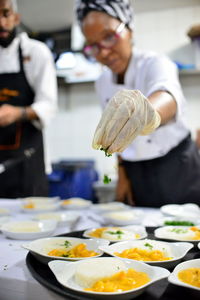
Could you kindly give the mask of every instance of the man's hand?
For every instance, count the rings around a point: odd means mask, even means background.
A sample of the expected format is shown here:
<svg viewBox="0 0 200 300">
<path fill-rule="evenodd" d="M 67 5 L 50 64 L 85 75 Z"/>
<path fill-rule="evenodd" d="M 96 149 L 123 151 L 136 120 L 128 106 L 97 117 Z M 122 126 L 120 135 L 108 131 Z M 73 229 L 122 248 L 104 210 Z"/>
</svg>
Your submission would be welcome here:
<svg viewBox="0 0 200 300">
<path fill-rule="evenodd" d="M 20 107 L 17 107 L 10 105 L 5 104 L 5 105 L 0 106 L 0 126 L 3 127 L 7 126 L 11 124 L 20 120 L 22 116 L 22 112 Z"/>
<path fill-rule="evenodd" d="M 139 135 L 146 135 L 152 132 L 160 125 L 161 119 L 159 114 L 153 107 L 146 97 L 138 90 L 121 90 L 114 95 L 109 102 L 103 113 L 102 117 L 96 129 L 93 141 L 93 147 L 96 149 L 105 148 L 108 153 L 121 152 L 127 148 L 130 143 Z"/>
</svg>

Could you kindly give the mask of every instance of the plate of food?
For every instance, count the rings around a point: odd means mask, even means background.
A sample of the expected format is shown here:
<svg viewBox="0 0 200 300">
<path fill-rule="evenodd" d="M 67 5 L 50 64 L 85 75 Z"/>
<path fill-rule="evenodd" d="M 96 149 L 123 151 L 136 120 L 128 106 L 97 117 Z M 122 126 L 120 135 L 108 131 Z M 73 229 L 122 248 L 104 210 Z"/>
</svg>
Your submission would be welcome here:
<svg viewBox="0 0 200 300">
<path fill-rule="evenodd" d="M 120 202 L 112 201 L 114 202 L 103 203 L 93 204 L 91 208 L 94 211 L 98 213 L 101 213 L 113 211 L 121 211 L 126 210 L 130 208 L 129 206 L 124 204 L 125 203 Z"/>
<path fill-rule="evenodd" d="M 36 204 L 53 203 L 55 203 L 59 201 L 61 199 L 58 197 L 25 197 L 27 198 L 23 198 L 22 201 L 23 204 L 27 204 L 31 203 Z"/>
<path fill-rule="evenodd" d="M 40 221 L 43 220 L 55 220 L 58 222 L 58 226 L 61 226 L 70 225 L 76 222 L 80 216 L 80 213 L 76 211 L 60 211 L 56 212 L 52 212 L 42 213 L 35 215 L 34 215 L 33 219 L 36 220 Z"/>
<path fill-rule="evenodd" d="M 105 240 L 98 240 L 86 239 L 71 237 L 65 237 L 59 236 L 61 237 L 52 237 L 41 239 L 36 240 L 31 242 L 27 244 L 23 244 L 22 247 L 30 251 L 37 259 L 43 263 L 47 263 L 52 260 L 65 260 L 74 261 L 97 257 L 103 255 L 103 251 L 99 249 L 100 246 L 104 246 L 109 244 L 109 242 Z"/>
<path fill-rule="evenodd" d="M 50 212 L 58 210 L 60 207 L 60 202 L 57 201 L 55 202 L 42 201 L 38 200 L 39 201 L 22 201 L 21 208 L 22 212 L 29 213 L 35 213 Z"/>
<path fill-rule="evenodd" d="M 131 299 L 143 293 L 147 287 L 164 278 L 168 277 L 169 271 L 163 268 L 150 266 L 141 262 L 135 261 L 130 262 L 126 260 L 123 261 L 117 258 L 105 257 L 98 257 L 100 258 L 88 259 L 83 261 L 73 262 L 74 263 L 63 261 L 51 261 L 48 265 L 59 283 L 63 286 L 76 292 L 77 294 L 94 299 Z"/>
<path fill-rule="evenodd" d="M 154 232 L 155 237 L 160 239 L 171 240 L 182 241 L 199 242 L 200 240 L 200 225 L 196 226 L 165 226 L 157 228 Z"/>
<path fill-rule="evenodd" d="M 193 247 L 193 243 L 182 242 L 172 243 L 157 241 L 156 240 L 144 239 L 145 240 L 119 242 L 111 245 L 101 247 L 101 250 L 110 255 L 116 257 L 123 259 L 143 261 L 144 262 L 153 265 L 170 268 L 177 264 L 187 253 Z"/>
<path fill-rule="evenodd" d="M 83 236 L 89 238 L 101 239 L 105 239 L 111 242 L 115 242 L 129 240 L 133 240 L 142 239 L 148 236 L 145 227 L 143 226 L 135 225 L 131 225 L 133 226 L 115 227 L 102 227 L 90 229 L 84 231 Z"/>
<path fill-rule="evenodd" d="M 89 200 L 88 200 L 81 198 L 77 197 L 74 197 L 64 200 L 61 201 L 61 207 L 65 209 L 71 209 L 69 210 L 78 209 L 84 209 L 89 208 L 92 204 L 93 203 Z"/>
<path fill-rule="evenodd" d="M 173 284 L 176 285 L 196 290 L 200 292 L 200 259 L 192 259 L 194 260 L 189 260 L 181 263 L 177 265 L 173 271 L 168 278 L 168 281 Z"/>
<path fill-rule="evenodd" d="M 141 224 L 141 221 L 144 214 L 141 210 L 135 209 L 128 209 L 130 210 L 120 211 L 115 211 L 107 213 L 105 213 L 102 215 L 106 224 L 109 224 L 122 226 L 134 224 Z"/>
<path fill-rule="evenodd" d="M 185 204 L 180 205 L 176 204 L 171 204 L 165 205 L 160 208 L 161 212 L 165 215 L 177 217 L 186 218 L 190 221 L 200 218 L 200 208 L 197 204 L 191 203 L 187 203 Z"/>
<path fill-rule="evenodd" d="M 4 235 L 9 238 L 14 239 L 24 240 L 28 240 L 50 236 L 55 230 L 57 226 L 57 222 L 54 220 L 47 220 L 43 221 L 14 221 L 6 223 L 5 223 L 1 226 L 1 230 Z"/>
<path fill-rule="evenodd" d="M 1 230 L 2 225 L 10 221 L 11 217 L 10 219 L 10 216 L 0 216 L 0 230 Z"/>
</svg>

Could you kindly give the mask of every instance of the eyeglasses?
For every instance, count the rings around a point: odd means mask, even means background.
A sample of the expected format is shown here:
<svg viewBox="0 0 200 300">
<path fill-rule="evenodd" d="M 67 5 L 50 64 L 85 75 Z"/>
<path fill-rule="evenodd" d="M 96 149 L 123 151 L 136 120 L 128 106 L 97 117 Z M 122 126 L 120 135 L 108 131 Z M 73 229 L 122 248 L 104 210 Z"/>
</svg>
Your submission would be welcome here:
<svg viewBox="0 0 200 300">
<path fill-rule="evenodd" d="M 120 24 L 116 29 L 115 31 L 109 34 L 103 39 L 98 43 L 96 43 L 89 45 L 85 46 L 83 50 L 86 55 L 91 56 L 97 56 L 100 52 L 102 48 L 110 49 L 111 48 L 116 44 L 120 36 L 120 35 L 124 29 L 125 28 L 125 24 L 124 23 L 120 23 Z"/>
</svg>

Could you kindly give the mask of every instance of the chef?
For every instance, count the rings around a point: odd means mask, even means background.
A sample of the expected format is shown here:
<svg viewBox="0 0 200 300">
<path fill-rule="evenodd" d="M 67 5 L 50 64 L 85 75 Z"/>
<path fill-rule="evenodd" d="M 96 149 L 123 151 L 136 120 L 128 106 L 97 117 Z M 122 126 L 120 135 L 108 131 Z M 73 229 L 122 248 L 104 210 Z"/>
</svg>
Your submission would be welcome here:
<svg viewBox="0 0 200 300">
<path fill-rule="evenodd" d="M 43 141 L 43 137 L 42 130 L 49 122 L 56 112 L 57 94 L 57 87 L 54 63 L 50 50 L 43 43 L 29 38 L 26 33 L 17 34 L 17 26 L 20 21 L 20 17 L 17 11 L 17 4 L 15 0 L 0 0 L 0 164 L 4 165 L 4 162 L 12 162 L 9 168 L 0 174 L 0 198 L 13 198 L 29 196 L 48 196 L 48 185 L 45 171 Z"/>
<path fill-rule="evenodd" d="M 110 154 L 117 152 L 119 165 L 118 170 L 118 179 L 116 196 L 119 201 L 127 202 L 132 205 L 157 207 L 171 203 L 182 203 L 189 202 L 200 203 L 200 157 L 196 146 L 191 139 L 189 130 L 185 122 L 185 112 L 186 104 L 179 81 L 177 68 L 166 56 L 157 54 L 153 52 L 141 51 L 133 45 L 134 32 L 133 19 L 133 13 L 130 3 L 126 0 L 121 1 L 91 0 L 87 1 L 77 0 L 76 5 L 77 18 L 86 39 L 86 44 L 84 51 L 88 56 L 92 56 L 99 62 L 105 66 L 104 71 L 96 83 L 96 89 L 104 111 L 94 136 L 93 146 L 96 150 L 102 148 Z"/>
</svg>

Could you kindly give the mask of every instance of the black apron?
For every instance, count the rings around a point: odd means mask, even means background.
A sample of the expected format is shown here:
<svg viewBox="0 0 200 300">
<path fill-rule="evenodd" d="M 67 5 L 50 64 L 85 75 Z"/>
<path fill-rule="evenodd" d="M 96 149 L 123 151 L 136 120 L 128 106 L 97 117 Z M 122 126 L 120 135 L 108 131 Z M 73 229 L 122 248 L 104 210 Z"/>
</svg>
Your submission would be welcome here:
<svg viewBox="0 0 200 300">
<path fill-rule="evenodd" d="M 192 141 L 190 135 L 180 143 L 180 144 L 164 156 L 159 158 L 143 161 L 134 162 L 124 161 L 123 162 L 127 175 L 131 182 L 135 202 L 137 206 L 158 207 L 168 204 L 174 204 L 195 203 L 200 205 L 200 156 L 196 144 Z"/>
<path fill-rule="evenodd" d="M 29 159 L 25 159 L 14 167 L 0 174 L 0 198 L 14 198 L 32 196 L 47 196 L 48 190 L 47 179 L 45 173 L 44 160 L 43 141 L 42 132 L 33 126 L 32 122 L 26 121 L 14 123 L 5 127 L 0 127 L 0 163 L 1 163 L 9 159 L 16 159 L 23 157 L 24 151 L 29 148 L 34 148 L 35 152 Z M 17 73 L 6 73 L 0 74 L 0 105 L 7 104 L 23 107 L 32 105 L 34 98 L 34 93 L 27 80 L 24 72 L 22 52 L 20 45 L 19 47 L 19 55 L 20 71 Z"/>
</svg>

